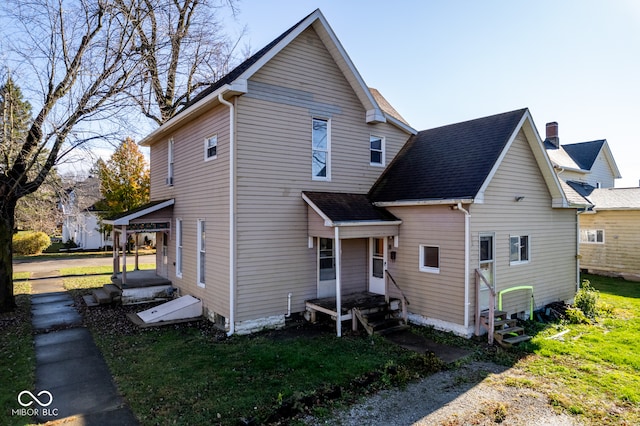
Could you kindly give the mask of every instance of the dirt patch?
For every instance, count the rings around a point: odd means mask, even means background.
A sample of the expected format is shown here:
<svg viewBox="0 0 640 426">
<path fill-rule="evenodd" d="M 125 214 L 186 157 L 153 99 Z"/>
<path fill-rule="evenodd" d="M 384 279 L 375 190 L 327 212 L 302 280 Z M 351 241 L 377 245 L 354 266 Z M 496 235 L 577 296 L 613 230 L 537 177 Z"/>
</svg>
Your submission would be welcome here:
<svg viewBox="0 0 640 426">
<path fill-rule="evenodd" d="M 566 414 L 556 412 L 544 394 L 533 389 L 522 387 L 506 386 L 514 376 L 521 378 L 522 372 L 486 362 L 472 362 L 457 369 L 439 372 L 401 390 L 384 390 L 348 408 L 332 412 L 329 416 L 320 418 L 310 417 L 305 418 L 305 423 L 312 425 L 426 425 L 444 425 L 448 426 L 469 425 L 550 425 L 557 426 L 582 424 L 576 419 Z"/>
</svg>

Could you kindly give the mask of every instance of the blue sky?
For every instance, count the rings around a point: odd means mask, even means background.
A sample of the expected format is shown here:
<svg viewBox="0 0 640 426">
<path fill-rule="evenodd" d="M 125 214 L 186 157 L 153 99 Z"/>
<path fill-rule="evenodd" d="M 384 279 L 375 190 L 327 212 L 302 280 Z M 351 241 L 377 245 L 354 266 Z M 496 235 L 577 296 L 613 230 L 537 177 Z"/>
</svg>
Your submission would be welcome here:
<svg viewBox="0 0 640 426">
<path fill-rule="evenodd" d="M 246 41 L 255 52 L 316 8 L 320 8 L 367 84 L 378 89 L 415 129 L 421 130 L 521 108 L 528 107 L 543 139 L 545 122 L 558 121 L 561 144 L 607 139 L 623 177 L 615 183 L 617 187 L 638 186 L 640 178 L 640 153 L 636 124 L 640 119 L 640 3 L 634 0 L 506 1 L 425 1 L 241 0 L 236 22 L 229 20 L 229 33 L 233 34 L 244 25 L 249 26 Z"/>
</svg>

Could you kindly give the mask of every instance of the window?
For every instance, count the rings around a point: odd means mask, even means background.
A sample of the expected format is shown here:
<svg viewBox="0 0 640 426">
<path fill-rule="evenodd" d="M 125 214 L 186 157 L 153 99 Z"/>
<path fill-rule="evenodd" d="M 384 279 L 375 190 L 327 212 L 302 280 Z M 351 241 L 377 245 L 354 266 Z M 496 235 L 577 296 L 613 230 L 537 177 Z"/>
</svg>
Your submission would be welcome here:
<svg viewBox="0 0 640 426">
<path fill-rule="evenodd" d="M 385 161 L 384 148 L 384 138 L 376 136 L 370 136 L 370 165 L 383 166 Z"/>
<path fill-rule="evenodd" d="M 582 229 L 581 232 L 581 243 L 600 244 L 604 244 L 604 229 Z"/>
<path fill-rule="evenodd" d="M 439 246 L 434 246 L 420 245 L 420 265 L 419 270 L 423 272 L 436 273 L 440 273 L 439 258 Z"/>
<path fill-rule="evenodd" d="M 205 161 L 210 160 L 217 158 L 217 135 L 214 135 L 205 139 L 204 144 L 204 157 Z"/>
<path fill-rule="evenodd" d="M 516 264 L 525 263 L 529 262 L 529 236 L 510 236 L 510 264 Z"/>
<path fill-rule="evenodd" d="M 335 280 L 336 276 L 334 245 L 334 239 L 320 238 L 319 245 L 319 281 Z"/>
<path fill-rule="evenodd" d="M 328 120 L 314 118 L 312 121 L 312 179 L 317 180 L 330 180 L 330 137 L 329 124 Z"/>
<path fill-rule="evenodd" d="M 173 187 L 174 175 L 174 140 L 171 138 L 168 142 L 168 168 L 167 173 L 166 184 Z"/>
<path fill-rule="evenodd" d="M 176 276 L 182 278 L 183 253 L 183 238 L 182 219 L 176 219 Z"/>
<path fill-rule="evenodd" d="M 206 259 L 206 251 L 205 234 L 206 222 L 203 220 L 198 220 L 197 228 L 198 232 L 198 241 L 197 248 L 198 252 L 197 265 L 198 271 L 197 269 L 198 286 L 203 287 L 205 286 Z"/>
</svg>

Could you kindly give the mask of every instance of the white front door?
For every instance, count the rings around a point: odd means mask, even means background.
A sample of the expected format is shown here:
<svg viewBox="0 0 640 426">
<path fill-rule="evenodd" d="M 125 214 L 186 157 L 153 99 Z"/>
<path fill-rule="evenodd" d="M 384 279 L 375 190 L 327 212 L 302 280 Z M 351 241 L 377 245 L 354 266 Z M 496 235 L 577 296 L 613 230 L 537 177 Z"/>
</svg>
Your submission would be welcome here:
<svg viewBox="0 0 640 426">
<path fill-rule="evenodd" d="M 369 270 L 369 292 L 380 294 L 385 294 L 385 271 L 387 262 L 386 253 L 386 237 L 381 238 L 370 238 L 369 251 L 370 255 Z"/>
<path fill-rule="evenodd" d="M 336 276 L 334 239 L 322 238 L 318 238 L 318 259 L 317 263 L 318 267 L 318 276 L 317 297 L 320 298 L 336 296 Z"/>
<path fill-rule="evenodd" d="M 493 288 L 495 292 L 495 263 L 494 259 L 495 255 L 494 238 L 494 234 L 481 234 L 480 239 L 479 268 L 482 274 Z M 490 292 L 486 285 L 481 284 L 480 290 L 479 301 L 480 310 L 486 310 L 489 308 Z"/>
</svg>

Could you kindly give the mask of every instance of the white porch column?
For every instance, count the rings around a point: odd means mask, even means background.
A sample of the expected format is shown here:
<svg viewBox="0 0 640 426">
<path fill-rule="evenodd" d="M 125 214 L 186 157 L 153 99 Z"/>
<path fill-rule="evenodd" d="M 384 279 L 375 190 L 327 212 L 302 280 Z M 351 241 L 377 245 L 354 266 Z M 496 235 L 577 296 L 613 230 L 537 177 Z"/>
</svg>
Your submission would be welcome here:
<svg viewBox="0 0 640 426">
<path fill-rule="evenodd" d="M 337 310 L 336 328 L 337 336 L 341 338 L 341 253 L 341 244 L 339 232 L 339 227 L 336 226 L 334 229 L 335 235 L 335 241 L 334 243 L 335 251 L 336 285 L 336 312 Z"/>
<path fill-rule="evenodd" d="M 123 287 L 126 283 L 126 255 L 128 239 L 127 236 L 127 229 L 126 225 L 122 225 L 121 237 L 122 241 L 122 260 L 123 258 L 122 265 L 122 273 L 121 278 L 123 279 L 121 280 Z"/>
<path fill-rule="evenodd" d="M 139 241 L 139 233 L 135 233 L 135 240 L 134 238 L 135 244 L 135 259 L 134 270 L 137 271 L 139 270 L 139 255 L 138 251 Z"/>
<path fill-rule="evenodd" d="M 112 278 L 117 278 L 117 275 L 119 271 L 119 264 L 118 241 L 118 232 L 117 234 L 115 226 L 112 230 L 113 237 L 113 245 L 112 249 L 113 255 L 113 273 Z"/>
</svg>

